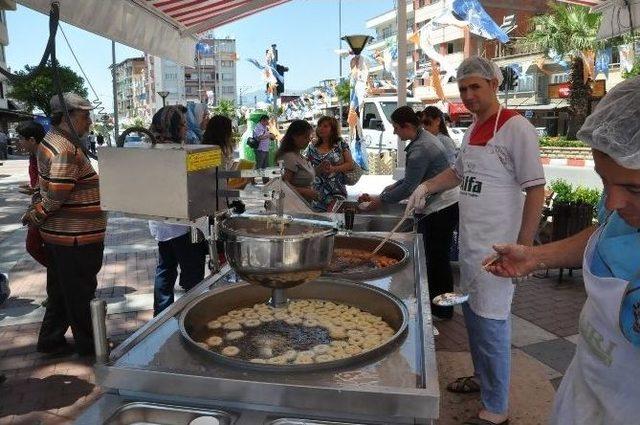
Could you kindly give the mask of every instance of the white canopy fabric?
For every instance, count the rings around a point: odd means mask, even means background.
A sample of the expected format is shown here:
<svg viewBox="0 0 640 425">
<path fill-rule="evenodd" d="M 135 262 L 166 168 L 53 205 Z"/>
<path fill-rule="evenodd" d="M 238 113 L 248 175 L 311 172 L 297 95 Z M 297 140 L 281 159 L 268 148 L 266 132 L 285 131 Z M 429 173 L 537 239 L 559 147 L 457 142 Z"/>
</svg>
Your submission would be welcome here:
<svg viewBox="0 0 640 425">
<path fill-rule="evenodd" d="M 153 55 L 159 56 L 186 65 L 193 65 L 197 38 L 197 34 L 286 2 L 290 0 L 60 0 L 60 20 Z M 17 0 L 20 4 L 45 14 L 49 13 L 51 0 Z"/>
<path fill-rule="evenodd" d="M 640 30 L 640 0 L 629 0 L 627 5 L 624 0 L 609 0 L 594 7 L 593 9 L 602 13 L 602 19 L 598 34 L 598 39 L 607 39 L 629 33 L 632 29 L 636 31 Z"/>
</svg>

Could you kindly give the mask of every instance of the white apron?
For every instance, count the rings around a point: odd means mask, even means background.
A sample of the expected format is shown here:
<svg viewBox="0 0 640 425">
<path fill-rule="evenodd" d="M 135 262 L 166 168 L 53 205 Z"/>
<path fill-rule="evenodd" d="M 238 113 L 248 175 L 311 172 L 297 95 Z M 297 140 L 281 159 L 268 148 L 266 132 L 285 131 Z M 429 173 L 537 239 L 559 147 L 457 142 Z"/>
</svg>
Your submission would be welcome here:
<svg viewBox="0 0 640 425">
<path fill-rule="evenodd" d="M 598 239 L 603 230 L 602 226 L 598 231 L 593 234 L 586 248 L 583 260 L 583 278 L 588 297 L 580 315 L 580 335 L 575 354 L 558 390 L 551 423 L 555 425 L 640 425 L 640 348 L 633 346 L 623 335 L 619 326 L 620 306 L 629 281 L 616 278 L 594 276 L 591 272 L 592 260 Z"/>
<path fill-rule="evenodd" d="M 493 145 L 500 132 L 496 131 L 501 109 L 497 115 L 492 139 L 484 146 L 472 146 L 466 143 L 461 152 L 464 171 L 459 196 L 460 217 L 459 222 L 460 270 L 462 291 L 469 293 L 469 307 L 478 315 L 489 319 L 506 320 L 509 316 L 514 289 L 511 278 L 502 278 L 481 270 L 483 259 L 495 253 L 492 246 L 497 243 L 515 243 L 520 231 L 524 201 L 522 190 L 513 173 L 509 172 L 501 162 Z M 469 282 L 476 277 L 475 282 Z"/>
</svg>

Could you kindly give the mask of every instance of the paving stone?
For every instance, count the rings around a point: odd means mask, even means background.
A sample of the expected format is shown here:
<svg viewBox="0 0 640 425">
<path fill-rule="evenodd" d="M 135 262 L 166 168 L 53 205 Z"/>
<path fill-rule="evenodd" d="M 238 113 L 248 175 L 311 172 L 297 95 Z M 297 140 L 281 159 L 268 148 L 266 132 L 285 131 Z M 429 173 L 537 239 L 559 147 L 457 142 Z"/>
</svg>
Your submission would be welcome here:
<svg viewBox="0 0 640 425">
<path fill-rule="evenodd" d="M 527 346 L 521 348 L 524 352 L 559 372 L 564 374 L 575 352 L 575 344 L 562 338 L 558 338 L 553 340 L 538 343 Z"/>
<path fill-rule="evenodd" d="M 512 325 L 512 345 L 516 347 L 521 347 L 541 342 L 555 339 L 557 336 L 530 322 L 515 315 L 511 315 Z"/>
</svg>

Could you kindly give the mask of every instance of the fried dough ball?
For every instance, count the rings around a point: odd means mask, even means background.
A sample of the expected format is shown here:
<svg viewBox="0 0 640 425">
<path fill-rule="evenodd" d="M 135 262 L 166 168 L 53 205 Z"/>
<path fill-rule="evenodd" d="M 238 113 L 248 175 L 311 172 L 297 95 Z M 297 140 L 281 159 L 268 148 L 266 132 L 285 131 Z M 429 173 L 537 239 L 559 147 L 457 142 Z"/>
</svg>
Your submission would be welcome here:
<svg viewBox="0 0 640 425">
<path fill-rule="evenodd" d="M 238 330 L 242 329 L 242 325 L 239 322 L 235 321 L 232 321 L 228 322 L 223 325 L 223 329 L 228 330 Z"/>
<path fill-rule="evenodd" d="M 257 327 L 261 324 L 261 320 L 257 319 L 248 319 L 243 322 L 242 321 L 242 325 L 248 328 L 253 328 Z"/>
<path fill-rule="evenodd" d="M 227 315 L 223 315 L 219 317 L 216 320 L 223 324 L 227 323 L 233 320 L 232 317 L 231 317 Z"/>
<path fill-rule="evenodd" d="M 295 364 L 310 364 L 314 363 L 314 361 L 313 357 L 304 355 L 298 355 L 294 361 L 292 362 Z"/>
<path fill-rule="evenodd" d="M 324 362 L 329 362 L 334 360 L 334 358 L 332 355 L 328 354 L 320 354 L 316 356 L 314 360 L 319 363 Z"/>
<path fill-rule="evenodd" d="M 298 352 L 295 350 L 287 350 L 286 352 L 282 354 L 282 358 L 283 357 L 288 361 L 294 361 L 298 355 Z"/>
<path fill-rule="evenodd" d="M 240 331 L 234 331 L 226 334 L 225 338 L 228 340 L 236 340 L 241 338 L 244 336 L 244 332 Z"/>
<path fill-rule="evenodd" d="M 205 342 L 210 347 L 216 347 L 221 345 L 223 341 L 223 340 L 221 337 L 217 336 L 212 336 L 208 338 L 207 338 Z"/>
<path fill-rule="evenodd" d="M 297 325 L 302 323 L 302 319 L 299 317 L 291 316 L 283 320 L 290 325 Z"/>
<path fill-rule="evenodd" d="M 250 360 L 251 363 L 264 364 L 266 364 L 267 363 L 265 359 L 259 358 L 254 358 Z"/>
<path fill-rule="evenodd" d="M 223 355 L 232 357 L 237 355 L 240 353 L 240 349 L 238 347 L 234 346 L 228 346 L 222 349 L 222 353 Z"/>
<path fill-rule="evenodd" d="M 359 346 L 355 345 L 348 345 L 344 350 L 344 352 L 350 355 L 354 355 L 358 354 L 362 352 L 362 350 Z"/>
<path fill-rule="evenodd" d="M 229 347 L 224 347 L 222 350 L 222 354 L 226 356 L 232 357 L 237 355 L 240 354 L 240 350 L 238 347 L 231 345 L 227 346 Z"/>
<path fill-rule="evenodd" d="M 319 325 L 319 323 L 317 320 L 313 319 L 307 319 L 302 322 L 302 324 L 303 326 L 308 327 L 315 327 Z"/>
<path fill-rule="evenodd" d="M 330 346 L 326 344 L 321 344 L 314 346 L 312 349 L 313 352 L 317 354 L 325 354 L 329 352 Z"/>
<path fill-rule="evenodd" d="M 335 340 L 330 343 L 331 348 L 332 347 L 336 347 L 341 348 L 343 349 L 350 345 L 349 344 L 347 341 Z"/>
<path fill-rule="evenodd" d="M 211 330 L 213 330 L 218 329 L 222 327 L 222 323 L 220 321 L 216 320 L 212 320 L 207 323 L 207 328 Z"/>
</svg>

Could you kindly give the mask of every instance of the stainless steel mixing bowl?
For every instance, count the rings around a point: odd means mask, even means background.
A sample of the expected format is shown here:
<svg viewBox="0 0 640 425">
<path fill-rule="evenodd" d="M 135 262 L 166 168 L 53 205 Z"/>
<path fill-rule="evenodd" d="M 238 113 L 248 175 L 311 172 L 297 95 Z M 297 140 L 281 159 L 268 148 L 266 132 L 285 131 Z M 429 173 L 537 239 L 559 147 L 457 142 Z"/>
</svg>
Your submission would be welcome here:
<svg viewBox="0 0 640 425">
<path fill-rule="evenodd" d="M 322 217 L 299 214 L 285 217 L 286 224 L 282 228 L 279 216 L 269 215 L 246 215 L 229 217 L 222 222 L 220 228 L 220 235 L 224 243 L 226 257 L 230 265 L 241 278 L 250 283 L 276 289 L 290 288 L 318 278 L 331 261 L 336 230 L 332 222 Z"/>
</svg>

